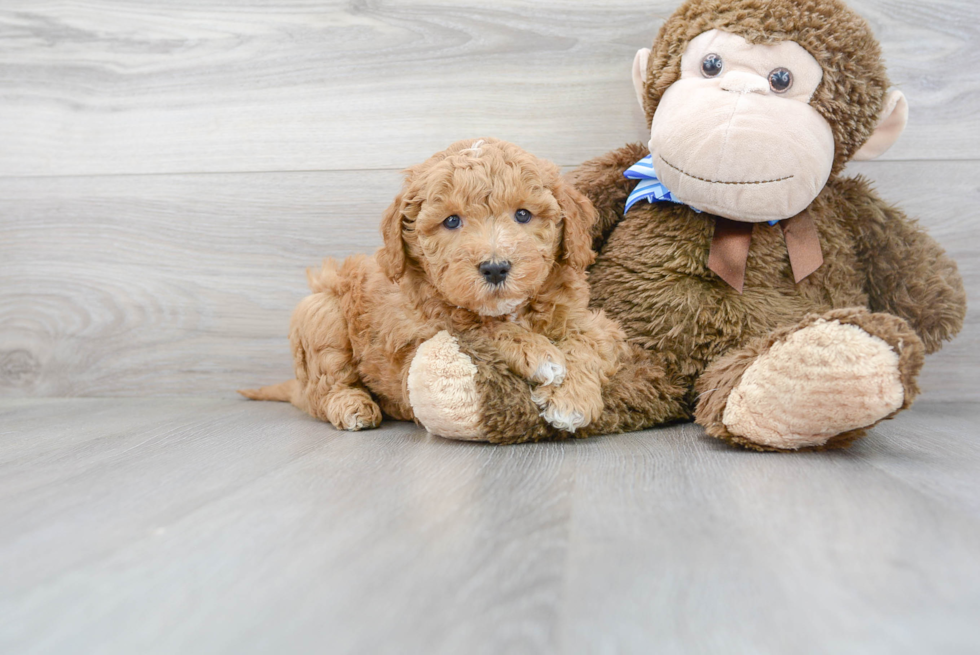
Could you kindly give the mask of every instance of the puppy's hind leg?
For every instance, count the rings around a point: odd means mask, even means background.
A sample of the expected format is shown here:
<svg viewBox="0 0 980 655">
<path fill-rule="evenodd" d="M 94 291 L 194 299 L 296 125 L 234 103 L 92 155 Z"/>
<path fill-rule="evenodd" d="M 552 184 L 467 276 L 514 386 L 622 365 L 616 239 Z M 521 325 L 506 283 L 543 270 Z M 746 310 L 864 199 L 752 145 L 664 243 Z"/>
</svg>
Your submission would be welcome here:
<svg viewBox="0 0 980 655">
<path fill-rule="evenodd" d="M 290 393 L 289 401 L 318 419 L 330 422 L 338 429 L 355 431 L 380 425 L 382 417 L 380 409 L 362 383 L 354 365 L 352 349 L 339 298 L 328 289 L 308 296 L 297 306 L 291 321 L 290 340 L 293 353 L 297 388 Z"/>
</svg>

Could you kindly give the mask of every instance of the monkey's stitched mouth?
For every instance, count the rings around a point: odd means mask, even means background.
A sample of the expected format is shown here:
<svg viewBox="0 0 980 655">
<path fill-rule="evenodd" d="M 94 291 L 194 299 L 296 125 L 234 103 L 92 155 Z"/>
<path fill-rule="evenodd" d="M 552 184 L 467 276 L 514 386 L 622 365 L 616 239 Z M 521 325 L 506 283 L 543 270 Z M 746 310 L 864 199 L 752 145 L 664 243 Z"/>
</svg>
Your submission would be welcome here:
<svg viewBox="0 0 980 655">
<path fill-rule="evenodd" d="M 795 176 L 791 175 L 780 178 L 768 180 L 740 182 L 734 181 L 729 181 L 711 180 L 691 174 L 672 164 L 661 156 L 658 157 L 671 168 L 688 177 L 701 181 L 714 184 L 735 185 L 755 185 L 773 183 L 791 179 Z"/>
</svg>

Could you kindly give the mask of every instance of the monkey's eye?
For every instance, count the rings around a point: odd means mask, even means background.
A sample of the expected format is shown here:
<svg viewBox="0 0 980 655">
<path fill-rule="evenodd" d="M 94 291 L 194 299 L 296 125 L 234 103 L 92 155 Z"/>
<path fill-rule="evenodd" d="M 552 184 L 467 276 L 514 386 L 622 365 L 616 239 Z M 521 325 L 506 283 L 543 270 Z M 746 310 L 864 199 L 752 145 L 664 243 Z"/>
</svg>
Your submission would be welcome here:
<svg viewBox="0 0 980 655">
<path fill-rule="evenodd" d="M 532 218 L 531 212 L 527 210 L 522 208 L 517 210 L 514 217 L 517 222 L 524 224 L 528 223 Z"/>
<path fill-rule="evenodd" d="M 793 80 L 792 72 L 784 68 L 778 68 L 769 73 L 769 84 L 773 91 L 777 93 L 784 93 L 792 86 Z"/>
<path fill-rule="evenodd" d="M 442 222 L 445 227 L 451 230 L 455 229 L 459 227 L 461 223 L 461 218 L 457 215 L 451 215 Z"/>
<path fill-rule="evenodd" d="M 718 76 L 722 70 L 723 66 L 723 60 L 716 54 L 708 54 L 703 60 L 701 66 L 702 73 L 705 77 L 710 78 Z"/>
</svg>

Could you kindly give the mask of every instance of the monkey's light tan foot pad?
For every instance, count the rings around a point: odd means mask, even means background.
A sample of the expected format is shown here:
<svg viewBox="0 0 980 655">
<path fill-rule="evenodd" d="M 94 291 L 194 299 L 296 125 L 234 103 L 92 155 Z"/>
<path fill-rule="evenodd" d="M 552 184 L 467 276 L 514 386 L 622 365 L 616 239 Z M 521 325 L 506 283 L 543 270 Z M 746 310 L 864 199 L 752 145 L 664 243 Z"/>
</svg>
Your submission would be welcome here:
<svg viewBox="0 0 980 655">
<path fill-rule="evenodd" d="M 460 352 L 457 340 L 446 331 L 441 331 L 419 347 L 409 368 L 408 381 L 409 400 L 416 418 L 430 433 L 446 438 L 477 441 L 485 440 L 480 425 L 480 402 L 476 384 L 477 368 L 466 354 Z"/>
<path fill-rule="evenodd" d="M 727 402 L 722 421 L 731 433 L 763 445 L 785 449 L 819 446 L 835 435 L 872 425 L 898 410 L 903 404 L 904 392 L 900 377 L 899 356 L 887 343 L 856 326 L 835 321 L 820 321 L 791 335 L 784 341 L 775 344 L 746 370 Z"/>
</svg>

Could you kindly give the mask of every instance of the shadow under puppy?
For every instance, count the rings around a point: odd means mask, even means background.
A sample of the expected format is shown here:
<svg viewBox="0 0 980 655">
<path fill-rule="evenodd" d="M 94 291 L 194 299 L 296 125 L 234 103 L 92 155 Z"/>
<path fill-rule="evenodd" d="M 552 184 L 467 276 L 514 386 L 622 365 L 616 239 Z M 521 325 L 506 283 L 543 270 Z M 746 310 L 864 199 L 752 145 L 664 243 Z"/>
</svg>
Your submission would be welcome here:
<svg viewBox="0 0 980 655">
<path fill-rule="evenodd" d="M 384 414 L 403 421 L 415 418 L 410 396 L 413 386 L 447 383 L 439 371 L 419 371 L 411 365 L 420 346 L 458 352 L 455 338 L 465 335 L 471 350 L 490 349 L 490 355 L 535 386 L 532 397 L 546 421 L 559 431 L 573 432 L 595 421 L 603 411 L 602 387 L 634 357 L 621 328 L 600 311 L 590 310 L 586 268 L 594 261 L 590 231 L 597 217 L 589 200 L 562 180 L 558 167 L 506 142 L 490 138 L 461 141 L 407 171 L 403 189 L 383 216 L 383 246 L 374 256 L 355 255 L 340 263 L 328 258 L 320 271 L 307 271 L 312 294 L 300 302 L 292 317 L 290 333 L 296 380 L 241 393 L 251 399 L 288 401 L 317 418 L 349 431 L 377 427 Z M 443 364 L 475 366 L 467 358 L 450 359 Z M 461 411 L 480 401 L 460 396 Z M 434 431 L 454 430 L 461 426 L 425 426 Z"/>
</svg>

